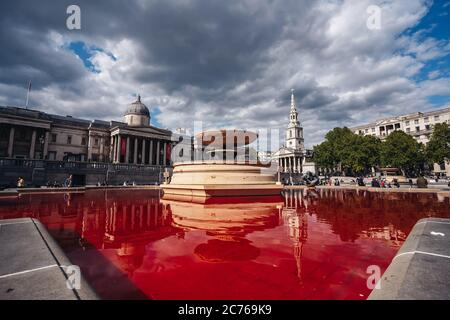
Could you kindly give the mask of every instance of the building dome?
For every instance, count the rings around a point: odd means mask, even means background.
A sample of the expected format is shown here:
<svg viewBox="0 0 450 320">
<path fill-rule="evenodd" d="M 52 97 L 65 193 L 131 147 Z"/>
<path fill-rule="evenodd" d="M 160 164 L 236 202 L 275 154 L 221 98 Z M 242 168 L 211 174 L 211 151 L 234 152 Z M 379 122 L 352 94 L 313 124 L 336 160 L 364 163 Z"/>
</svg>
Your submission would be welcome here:
<svg viewBox="0 0 450 320">
<path fill-rule="evenodd" d="M 141 98 L 138 94 L 138 99 L 129 105 L 124 115 L 125 121 L 129 126 L 148 126 L 150 122 L 150 113 L 148 108 L 141 102 Z"/>
<path fill-rule="evenodd" d="M 132 115 L 145 116 L 149 117 L 150 115 L 149 109 L 141 102 L 141 98 L 139 94 L 138 96 L 138 99 L 129 105 L 124 115 L 126 116 L 128 115 Z"/>
</svg>

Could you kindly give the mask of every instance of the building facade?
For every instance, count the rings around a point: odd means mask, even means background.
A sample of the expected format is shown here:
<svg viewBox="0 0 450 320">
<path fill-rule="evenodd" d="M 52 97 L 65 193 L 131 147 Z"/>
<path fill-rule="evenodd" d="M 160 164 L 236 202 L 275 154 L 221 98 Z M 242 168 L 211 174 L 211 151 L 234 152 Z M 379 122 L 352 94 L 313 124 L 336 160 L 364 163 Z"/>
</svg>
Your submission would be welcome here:
<svg viewBox="0 0 450 320">
<path fill-rule="evenodd" d="M 170 152 L 173 144 L 171 131 L 158 128 L 150 125 L 150 114 L 148 108 L 141 102 L 140 95 L 137 100 L 129 105 L 124 115 L 124 122 L 80 119 L 67 116 L 54 115 L 38 111 L 15 107 L 0 107 L 0 157 L 23 159 L 53 160 L 60 161 L 80 161 L 134 164 L 157 165 L 165 166 L 170 164 Z"/>
<path fill-rule="evenodd" d="M 293 89 L 291 91 L 291 100 L 288 127 L 287 125 L 285 136 L 285 143 L 280 149 L 272 154 L 272 159 L 278 163 L 281 172 L 290 173 L 305 173 L 308 171 L 315 173 L 315 165 L 311 162 L 312 154 L 311 150 L 306 150 L 304 145 L 303 128 L 300 123 Z"/>
<path fill-rule="evenodd" d="M 391 133 L 397 130 L 400 130 L 414 137 L 419 143 L 427 144 L 433 131 L 434 125 L 438 123 L 444 123 L 450 126 L 450 108 L 443 109 L 427 112 L 420 112 L 381 119 L 368 124 L 363 125 L 350 128 L 354 133 L 362 135 L 371 135 L 379 138 L 384 139 Z M 450 163 L 443 163 L 441 164 L 434 164 L 434 172 L 450 176 Z"/>
<path fill-rule="evenodd" d="M 130 104 L 125 110 L 123 122 L 115 121 L 91 120 L 80 119 L 69 116 L 54 115 L 35 110 L 16 107 L 0 106 L 0 157 L 2 165 L 11 165 L 15 163 L 24 163 L 28 164 L 41 161 L 47 166 L 57 167 L 66 166 L 70 162 L 74 168 L 78 164 L 89 163 L 93 169 L 100 168 L 101 164 L 130 165 L 119 167 L 124 170 L 133 166 L 148 166 L 162 168 L 171 166 L 171 151 L 174 144 L 172 132 L 150 125 L 150 112 L 138 96 L 137 100 Z"/>
</svg>

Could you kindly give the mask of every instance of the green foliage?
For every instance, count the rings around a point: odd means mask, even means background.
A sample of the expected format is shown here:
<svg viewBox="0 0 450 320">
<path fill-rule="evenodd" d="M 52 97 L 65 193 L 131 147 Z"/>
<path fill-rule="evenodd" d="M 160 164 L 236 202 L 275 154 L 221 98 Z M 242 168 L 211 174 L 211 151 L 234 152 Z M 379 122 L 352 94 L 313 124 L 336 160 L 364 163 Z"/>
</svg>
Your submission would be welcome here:
<svg viewBox="0 0 450 320">
<path fill-rule="evenodd" d="M 314 147 L 314 160 L 319 166 L 331 168 L 339 166 L 344 170 L 349 170 L 355 173 L 363 173 L 369 171 L 371 167 L 379 164 L 380 147 L 381 143 L 379 139 L 372 136 L 363 136 L 357 135 L 347 128 L 335 128 L 326 134 L 324 142 Z"/>
<path fill-rule="evenodd" d="M 414 175 L 421 172 L 426 162 L 431 163 L 440 163 L 450 160 L 450 129 L 448 125 L 444 123 L 435 125 L 433 133 L 426 148 L 423 144 L 419 143 L 410 135 L 402 131 L 395 131 L 388 136 L 383 142 L 379 139 L 371 135 L 363 136 L 355 134 L 348 128 L 335 128 L 327 133 L 325 137 L 325 141 L 314 147 L 314 160 L 318 166 L 326 168 L 340 168 L 344 171 L 349 171 L 355 174 L 369 172 L 372 167 L 380 166 L 398 168 L 402 170 L 405 175 Z"/>
<path fill-rule="evenodd" d="M 400 168 L 404 174 L 418 173 L 425 162 L 424 146 L 418 142 L 411 136 L 402 131 L 395 131 L 389 135 L 383 143 L 381 149 L 381 162 L 383 166 L 390 167 Z"/>
<path fill-rule="evenodd" d="M 436 163 L 441 163 L 445 161 L 450 161 L 450 128 L 446 123 L 435 124 L 433 133 L 431 136 L 430 140 L 427 145 L 426 150 L 427 159 L 431 162 Z"/>
</svg>

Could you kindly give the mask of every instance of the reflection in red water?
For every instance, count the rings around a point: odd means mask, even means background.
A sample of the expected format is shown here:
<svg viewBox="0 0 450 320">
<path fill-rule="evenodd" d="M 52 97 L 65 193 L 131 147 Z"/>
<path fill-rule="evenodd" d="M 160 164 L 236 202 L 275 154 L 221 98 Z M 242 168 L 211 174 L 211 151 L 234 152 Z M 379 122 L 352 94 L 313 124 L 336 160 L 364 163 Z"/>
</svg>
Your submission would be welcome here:
<svg viewBox="0 0 450 320">
<path fill-rule="evenodd" d="M 18 200 L 0 200 L 0 218 L 35 217 L 45 224 L 73 262 L 81 267 L 84 275 L 101 297 L 112 299 L 150 298 L 155 299 L 365 299 L 370 292 L 366 285 L 368 265 L 378 265 L 383 272 L 417 220 L 423 217 L 450 217 L 449 198 L 440 199 L 434 194 L 394 193 L 374 193 L 346 190 L 290 191 L 282 197 L 221 198 L 203 203 L 189 203 L 159 198 L 158 191 L 89 191 L 79 194 L 46 194 L 21 196 Z"/>
</svg>

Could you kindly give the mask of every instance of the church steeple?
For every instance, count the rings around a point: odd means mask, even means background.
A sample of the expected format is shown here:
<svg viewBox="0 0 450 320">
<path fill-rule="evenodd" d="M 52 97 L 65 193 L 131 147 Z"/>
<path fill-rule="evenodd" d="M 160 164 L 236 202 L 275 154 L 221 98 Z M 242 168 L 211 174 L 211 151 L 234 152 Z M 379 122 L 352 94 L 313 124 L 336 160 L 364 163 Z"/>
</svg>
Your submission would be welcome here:
<svg viewBox="0 0 450 320">
<path fill-rule="evenodd" d="M 298 119 L 298 114 L 296 106 L 294 93 L 294 89 L 291 89 L 291 102 L 289 120 L 289 124 L 286 133 L 286 147 L 296 150 L 303 150 L 304 148 L 303 130 Z"/>
<path fill-rule="evenodd" d="M 294 110 L 296 110 L 295 98 L 294 93 L 294 89 L 291 89 L 291 111 Z"/>
</svg>

